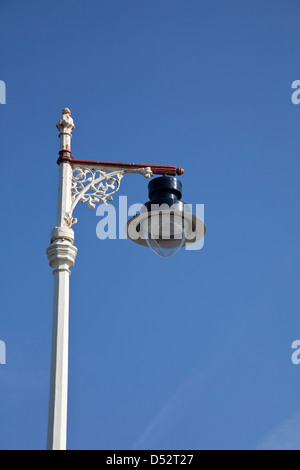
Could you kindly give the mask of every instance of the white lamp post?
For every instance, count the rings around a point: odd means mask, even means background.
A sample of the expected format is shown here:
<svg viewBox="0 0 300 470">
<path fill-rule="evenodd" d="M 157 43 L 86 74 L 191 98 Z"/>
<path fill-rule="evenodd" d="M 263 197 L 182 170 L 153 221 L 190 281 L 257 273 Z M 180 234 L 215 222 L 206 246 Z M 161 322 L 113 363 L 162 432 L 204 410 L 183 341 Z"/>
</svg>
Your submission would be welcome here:
<svg viewBox="0 0 300 470">
<path fill-rule="evenodd" d="M 60 140 L 59 165 L 59 185 L 57 223 L 51 234 L 51 243 L 47 250 L 47 255 L 54 274 L 54 294 L 52 344 L 49 407 L 47 450 L 65 450 L 67 438 L 67 413 L 68 379 L 69 320 L 69 284 L 70 270 L 74 265 L 78 249 L 74 245 L 74 232 L 71 227 L 77 222 L 73 217 L 73 211 L 79 202 L 86 202 L 90 208 L 95 208 L 97 203 L 105 203 L 112 200 L 112 195 L 118 191 L 122 177 L 127 173 L 136 173 L 150 179 L 154 174 L 175 176 L 183 174 L 183 170 L 174 166 L 137 164 L 82 160 L 73 158 L 71 152 L 71 143 L 72 131 L 75 127 L 69 108 L 65 108 L 57 125 Z M 204 235 L 204 225 L 201 221 L 200 236 Z M 134 220 L 133 225 L 137 227 L 138 223 Z M 199 238 L 199 233 L 195 239 Z"/>
<path fill-rule="evenodd" d="M 57 224 L 51 234 L 51 244 L 47 250 L 50 266 L 54 268 L 54 291 L 52 345 L 48 426 L 47 449 L 60 450 L 66 449 L 67 423 L 68 366 L 69 328 L 69 283 L 70 269 L 74 264 L 78 249 L 74 245 L 74 231 L 66 224 L 65 215 L 70 210 L 72 199 L 72 166 L 67 163 L 62 163 L 59 168 L 59 192 L 58 203 Z M 60 151 L 71 151 L 71 135 L 74 125 L 69 110 L 65 109 L 57 126 L 60 131 Z"/>
</svg>

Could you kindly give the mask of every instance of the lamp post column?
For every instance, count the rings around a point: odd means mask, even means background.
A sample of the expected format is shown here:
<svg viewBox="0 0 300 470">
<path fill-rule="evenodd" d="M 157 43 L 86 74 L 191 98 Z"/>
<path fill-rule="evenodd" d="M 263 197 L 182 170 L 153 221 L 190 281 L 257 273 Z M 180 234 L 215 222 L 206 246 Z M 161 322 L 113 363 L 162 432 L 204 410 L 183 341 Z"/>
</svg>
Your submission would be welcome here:
<svg viewBox="0 0 300 470">
<path fill-rule="evenodd" d="M 67 438 L 67 410 L 68 388 L 68 360 L 69 338 L 69 284 L 70 270 L 74 265 L 78 249 L 74 246 L 74 231 L 69 227 L 65 217 L 71 208 L 72 198 L 72 167 L 68 162 L 62 162 L 59 169 L 59 192 L 58 203 L 57 224 L 51 233 L 51 243 L 47 250 L 47 254 L 50 265 L 53 269 L 54 281 L 54 292 L 52 338 L 51 366 L 47 446 L 47 450 L 65 450 Z M 71 135 L 74 125 L 69 109 L 64 109 L 63 114 L 57 125 L 60 132 L 60 151 L 71 152 Z"/>
</svg>

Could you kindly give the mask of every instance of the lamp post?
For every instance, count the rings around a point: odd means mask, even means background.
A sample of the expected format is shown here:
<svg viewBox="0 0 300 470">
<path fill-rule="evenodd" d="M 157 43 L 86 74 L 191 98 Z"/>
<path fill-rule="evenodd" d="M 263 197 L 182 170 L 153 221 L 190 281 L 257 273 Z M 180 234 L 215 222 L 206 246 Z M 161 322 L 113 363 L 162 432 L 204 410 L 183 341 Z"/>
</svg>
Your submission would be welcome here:
<svg viewBox="0 0 300 470">
<path fill-rule="evenodd" d="M 154 239 L 158 238 L 158 248 L 167 249 L 173 253 L 186 242 L 186 231 L 183 238 L 177 242 L 177 231 L 173 227 L 181 227 L 183 209 L 181 201 L 181 185 L 174 176 L 183 174 L 183 170 L 174 166 L 124 163 L 83 160 L 73 158 L 71 151 L 71 143 L 72 131 L 75 127 L 70 110 L 65 107 L 57 125 L 59 131 L 60 145 L 59 158 L 57 162 L 59 166 L 59 183 L 57 221 L 55 227 L 51 233 L 50 245 L 47 250 L 49 264 L 53 268 L 54 288 L 51 365 L 47 446 L 47 450 L 65 450 L 67 438 L 68 359 L 69 339 L 69 286 L 70 270 L 74 265 L 78 249 L 74 245 L 74 232 L 72 227 L 77 221 L 72 215 L 79 202 L 87 203 L 90 208 L 95 208 L 98 203 L 106 204 L 119 189 L 121 180 L 125 174 L 132 173 L 140 174 L 149 179 L 154 175 L 164 175 L 150 182 L 149 188 L 150 198 L 162 199 L 167 205 L 166 213 L 172 207 L 172 221 L 168 223 L 172 228 L 168 238 L 162 233 L 160 219 L 157 220 L 157 211 L 152 211 L 147 205 L 144 212 L 129 221 L 127 227 L 129 238 L 142 245 L 151 246 L 159 254 L 159 249 L 148 242 L 148 231 L 141 227 L 145 227 L 145 220 L 149 221 L 152 214 L 155 221 L 149 239 L 154 231 L 158 232 Z M 191 243 L 197 240 L 204 235 L 205 229 L 203 222 L 188 214 L 188 230 L 197 233 Z M 195 232 L 195 224 L 197 219 L 199 223 Z M 171 250 L 176 244 L 176 250 Z"/>
</svg>

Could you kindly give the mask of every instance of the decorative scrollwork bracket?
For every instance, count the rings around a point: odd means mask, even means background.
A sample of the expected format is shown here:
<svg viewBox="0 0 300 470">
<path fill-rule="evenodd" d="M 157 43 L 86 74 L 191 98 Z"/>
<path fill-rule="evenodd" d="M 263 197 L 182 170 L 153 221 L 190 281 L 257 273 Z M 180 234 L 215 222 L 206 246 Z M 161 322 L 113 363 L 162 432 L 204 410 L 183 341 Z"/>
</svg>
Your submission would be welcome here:
<svg viewBox="0 0 300 470">
<path fill-rule="evenodd" d="M 77 222 L 77 219 L 73 218 L 73 212 L 78 203 L 87 203 L 88 207 L 95 210 L 96 204 L 101 203 L 105 205 L 113 200 L 113 196 L 119 189 L 124 174 L 133 173 L 141 174 L 146 178 L 150 178 L 153 174 L 150 167 L 135 169 L 123 169 L 119 168 L 112 171 L 104 171 L 104 169 L 79 166 L 74 166 L 72 169 L 72 204 L 69 212 L 66 213 L 65 218 L 65 222 L 69 228 Z"/>
</svg>

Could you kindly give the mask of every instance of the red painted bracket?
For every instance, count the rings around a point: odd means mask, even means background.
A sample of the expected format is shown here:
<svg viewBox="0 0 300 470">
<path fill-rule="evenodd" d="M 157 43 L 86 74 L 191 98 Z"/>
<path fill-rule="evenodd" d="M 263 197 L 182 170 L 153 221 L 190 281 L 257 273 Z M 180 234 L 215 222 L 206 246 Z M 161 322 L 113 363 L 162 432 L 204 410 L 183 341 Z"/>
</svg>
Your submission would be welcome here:
<svg viewBox="0 0 300 470">
<path fill-rule="evenodd" d="M 57 162 L 59 165 L 64 162 L 68 162 L 72 165 L 78 165 L 94 167 L 96 166 L 109 169 L 113 168 L 128 169 L 139 169 L 147 167 L 150 167 L 153 174 L 165 175 L 174 176 L 179 175 L 183 175 L 184 171 L 182 168 L 177 168 L 176 166 L 158 165 L 147 164 L 125 163 L 114 162 L 98 161 L 76 159 L 72 156 L 71 152 L 65 150 L 59 151 L 59 158 Z"/>
</svg>

